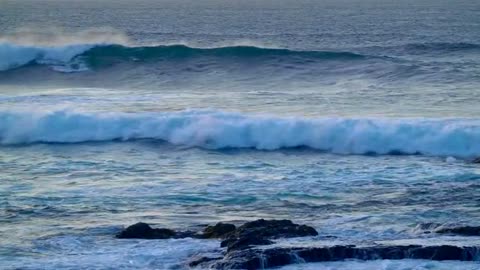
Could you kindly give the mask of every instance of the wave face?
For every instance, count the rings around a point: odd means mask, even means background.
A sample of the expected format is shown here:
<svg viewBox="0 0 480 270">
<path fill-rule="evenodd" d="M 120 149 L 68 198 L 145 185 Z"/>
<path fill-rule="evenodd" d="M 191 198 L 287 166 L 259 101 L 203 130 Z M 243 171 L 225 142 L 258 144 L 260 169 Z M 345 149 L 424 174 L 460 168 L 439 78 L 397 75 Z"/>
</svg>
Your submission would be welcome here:
<svg viewBox="0 0 480 270">
<path fill-rule="evenodd" d="M 265 48 L 250 46 L 235 46 L 212 48 L 194 48 L 183 45 L 157 46 L 147 47 L 127 47 L 119 45 L 112 45 L 108 46 L 99 46 L 93 48 L 84 55 L 93 58 L 103 57 L 107 56 L 111 57 L 136 59 L 167 58 L 185 58 L 199 56 L 237 57 L 249 57 L 278 56 L 302 56 L 320 59 L 354 59 L 363 58 L 364 56 L 358 54 L 346 52 L 312 51 L 297 51 L 285 49 Z"/>
<path fill-rule="evenodd" d="M 437 156 L 471 157 L 480 155 L 480 120 L 466 119 L 442 119 L 430 120 L 426 119 L 324 118 L 313 119 L 303 118 L 285 118 L 265 116 L 250 116 L 237 113 L 230 113 L 218 111 L 195 111 L 144 113 L 85 113 L 66 110 L 48 112 L 0 111 L 0 144 L 5 145 L 39 143 L 77 143 L 99 141 L 151 139 L 165 141 L 173 144 L 213 149 L 236 148 L 252 148 L 262 150 L 275 150 L 285 148 L 305 147 L 340 154 L 419 154 Z"/>
<path fill-rule="evenodd" d="M 82 71 L 90 67 L 99 67 L 106 66 L 119 61 L 176 60 L 182 60 L 203 57 L 216 57 L 226 59 L 263 59 L 266 57 L 301 57 L 314 60 L 352 60 L 365 58 L 365 56 L 349 52 L 309 51 L 296 51 L 284 49 L 278 49 L 264 48 L 249 46 L 236 46 L 212 48 L 194 48 L 183 45 L 148 46 L 132 47 L 122 45 L 90 44 L 77 44 L 61 46 L 46 47 L 22 46 L 6 43 L 0 44 L 0 71 L 18 68 L 30 64 L 48 65 L 53 67 L 58 71 Z"/>
<path fill-rule="evenodd" d="M 394 58 L 385 56 L 391 53 L 395 55 L 400 52 L 409 55 L 416 55 L 443 54 L 451 52 L 468 52 L 480 50 L 480 45 L 468 43 L 439 43 L 409 44 L 398 47 L 370 48 L 366 54 L 344 51 L 298 51 L 285 49 L 265 48 L 250 46 L 231 46 L 211 48 L 195 48 L 182 45 L 133 46 L 103 43 L 99 44 L 91 43 L 82 43 L 57 46 L 40 46 L 18 45 L 14 43 L 0 42 L 0 72 L 33 64 L 51 66 L 54 70 L 65 72 L 84 71 L 90 68 L 98 68 L 107 67 L 118 62 L 138 62 L 167 60 L 172 61 L 178 61 L 210 57 L 227 60 L 244 60 L 250 62 L 254 60 L 261 61 L 275 59 L 303 60 L 303 63 L 327 61 L 352 61 L 374 59 L 394 60 Z"/>
</svg>

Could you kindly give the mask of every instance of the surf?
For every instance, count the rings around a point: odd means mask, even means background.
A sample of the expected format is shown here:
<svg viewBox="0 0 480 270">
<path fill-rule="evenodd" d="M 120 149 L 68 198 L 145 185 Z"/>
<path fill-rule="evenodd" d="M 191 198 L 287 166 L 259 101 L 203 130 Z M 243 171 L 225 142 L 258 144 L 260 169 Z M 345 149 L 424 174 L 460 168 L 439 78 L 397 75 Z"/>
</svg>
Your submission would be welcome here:
<svg viewBox="0 0 480 270">
<path fill-rule="evenodd" d="M 196 48 L 183 45 L 130 46 L 118 44 L 72 44 L 60 46 L 38 46 L 20 45 L 9 43 L 0 43 L 0 71 L 4 71 L 19 68 L 28 65 L 45 65 L 53 67 L 58 71 L 62 71 L 61 67 L 70 67 L 70 71 L 75 71 L 75 67 L 82 66 L 78 71 L 83 71 L 88 67 L 100 68 L 119 61 L 126 61 L 130 62 L 167 60 L 178 61 L 206 57 L 213 57 L 222 60 L 250 60 L 281 57 L 299 57 L 316 61 L 327 60 L 349 60 L 362 59 L 367 56 L 350 52 L 324 51 L 298 51 L 286 49 L 257 47 L 253 46 L 232 46 L 205 48 Z"/>
<path fill-rule="evenodd" d="M 70 144 L 88 142 L 125 141 L 147 139 L 163 141 L 171 144 L 210 149 L 247 148 L 272 151 L 281 149 L 303 147 L 338 154 L 381 155 L 394 154 L 440 156 L 471 157 L 480 156 L 480 119 L 451 119 L 395 118 L 353 118 L 331 117 L 312 118 L 300 117 L 281 117 L 265 115 L 253 115 L 213 110 L 188 110 L 176 112 L 148 112 L 143 113 L 85 112 L 70 110 L 34 111 L 2 110 L 0 114 L 0 145 L 26 145 L 34 143 L 66 143 Z"/>
</svg>

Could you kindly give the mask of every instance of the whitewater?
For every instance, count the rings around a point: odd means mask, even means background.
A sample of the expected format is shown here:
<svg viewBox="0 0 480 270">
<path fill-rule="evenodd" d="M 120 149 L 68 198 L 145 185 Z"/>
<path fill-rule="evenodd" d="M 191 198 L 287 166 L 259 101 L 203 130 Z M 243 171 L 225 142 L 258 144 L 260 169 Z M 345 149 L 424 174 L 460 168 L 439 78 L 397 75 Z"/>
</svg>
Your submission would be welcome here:
<svg viewBox="0 0 480 270">
<path fill-rule="evenodd" d="M 261 150 L 274 150 L 284 148 L 307 147 L 318 150 L 340 154 L 419 154 L 435 156 L 475 157 L 480 155 L 480 121 L 476 119 L 378 119 L 372 118 L 356 119 L 334 118 L 313 119 L 303 118 L 283 118 L 267 116 L 252 116 L 236 113 L 229 113 L 217 111 L 194 111 L 155 113 L 87 113 L 65 110 L 49 112 L 30 112 L 0 111 L 0 144 L 61 143 L 76 143 L 98 141 L 151 139 L 160 140 L 179 145 L 204 147 L 213 149 L 232 148 L 253 148 Z"/>
</svg>

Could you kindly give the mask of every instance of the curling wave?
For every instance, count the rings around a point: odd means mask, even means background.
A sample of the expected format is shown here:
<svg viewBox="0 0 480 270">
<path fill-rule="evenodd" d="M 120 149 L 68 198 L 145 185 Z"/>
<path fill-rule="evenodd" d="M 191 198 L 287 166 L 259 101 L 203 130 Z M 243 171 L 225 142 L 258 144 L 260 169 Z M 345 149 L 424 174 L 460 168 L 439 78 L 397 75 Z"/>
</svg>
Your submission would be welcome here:
<svg viewBox="0 0 480 270">
<path fill-rule="evenodd" d="M 173 144 L 200 147 L 212 149 L 235 148 L 251 148 L 263 150 L 273 150 L 285 148 L 304 147 L 340 154 L 419 154 L 437 156 L 471 157 L 480 155 L 480 119 L 397 119 L 375 118 L 295 118 L 264 116 L 255 116 L 217 111 L 193 110 L 178 112 L 139 113 L 89 113 L 66 110 L 48 112 L 16 111 L 0 111 L 0 145 L 40 143 L 76 143 L 98 141 L 151 139 L 165 141 Z"/>
<path fill-rule="evenodd" d="M 91 67 L 99 67 L 120 61 L 174 60 L 187 59 L 198 57 L 216 57 L 226 59 L 246 59 L 270 57 L 286 57 L 295 56 L 315 60 L 348 60 L 361 59 L 367 57 L 362 55 L 349 52 L 317 51 L 296 51 L 285 49 L 264 48 L 249 46 L 235 46 L 212 48 L 195 48 L 182 45 L 143 46 L 135 47 L 121 45 L 95 44 L 77 44 L 61 46 L 45 47 L 23 46 L 6 43 L 0 43 L 0 71 L 3 71 L 20 67 L 31 64 L 48 65 L 53 67 L 59 71 L 81 71 Z"/>
<path fill-rule="evenodd" d="M 19 45 L 14 43 L 0 42 L 0 71 L 18 68 L 27 65 L 35 64 L 40 65 L 48 65 L 58 71 L 69 72 L 87 70 L 92 67 L 97 68 L 110 65 L 117 62 L 125 61 L 174 60 L 185 60 L 202 57 L 214 57 L 227 60 L 232 58 L 236 61 L 243 59 L 250 61 L 254 59 L 264 60 L 268 58 L 282 58 L 296 57 L 308 61 L 349 61 L 365 59 L 386 59 L 391 60 L 395 58 L 378 55 L 384 55 L 383 50 L 389 51 L 393 48 L 376 48 L 369 55 L 345 51 L 301 51 L 273 48 L 266 48 L 251 46 L 232 46 L 208 48 L 196 48 L 183 45 L 132 46 L 117 44 L 108 44 L 104 43 L 98 44 L 86 43 L 70 44 L 59 46 L 35 46 Z M 420 43 L 416 44 L 408 44 L 392 49 L 400 50 L 409 54 L 446 53 L 450 52 L 480 50 L 480 44 L 464 43 Z"/>
<path fill-rule="evenodd" d="M 68 71 L 68 67 L 71 66 L 72 70 L 70 71 L 75 71 L 74 69 L 80 70 L 79 65 L 73 60 L 78 56 L 94 47 L 94 45 L 85 44 L 61 46 L 57 47 L 43 47 L 23 46 L 6 43 L 0 44 L 0 71 L 18 68 L 29 64 L 48 65 L 59 71 Z"/>
</svg>

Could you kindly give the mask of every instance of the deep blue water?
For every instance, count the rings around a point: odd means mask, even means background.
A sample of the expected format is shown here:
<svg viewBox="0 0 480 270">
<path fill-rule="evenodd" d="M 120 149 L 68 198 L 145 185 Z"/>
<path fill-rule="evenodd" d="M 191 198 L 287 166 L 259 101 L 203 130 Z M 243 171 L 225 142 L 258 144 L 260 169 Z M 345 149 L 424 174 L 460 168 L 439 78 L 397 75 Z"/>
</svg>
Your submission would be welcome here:
<svg viewBox="0 0 480 270">
<path fill-rule="evenodd" d="M 467 162 L 480 154 L 480 3 L 476 1 L 395 1 L 391 0 L 259 1 L 125 1 L 7 0 L 0 3 L 0 269 L 183 269 L 188 258 L 201 252 L 219 252 L 217 240 L 116 240 L 112 236 L 124 226 L 140 221 L 167 227 L 196 229 L 199 225 L 225 221 L 241 222 L 258 218 L 285 218 L 314 226 L 321 235 L 304 241 L 319 243 L 374 244 L 403 243 L 477 245 L 480 239 L 423 234 L 422 224 L 455 225 L 479 225 L 480 166 Z M 479 263 L 437 262 L 406 260 L 295 265 L 285 269 L 480 269 Z"/>
</svg>

